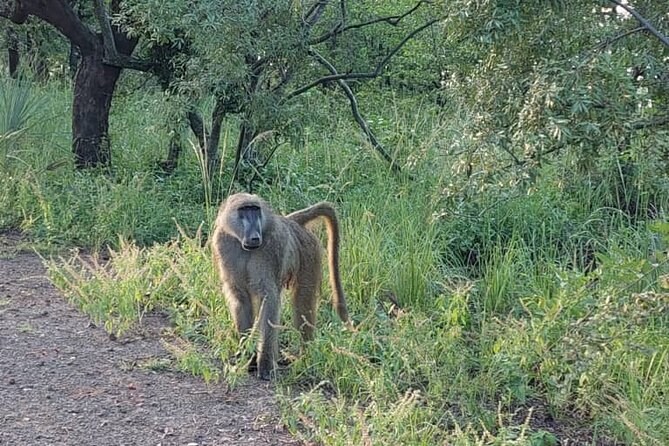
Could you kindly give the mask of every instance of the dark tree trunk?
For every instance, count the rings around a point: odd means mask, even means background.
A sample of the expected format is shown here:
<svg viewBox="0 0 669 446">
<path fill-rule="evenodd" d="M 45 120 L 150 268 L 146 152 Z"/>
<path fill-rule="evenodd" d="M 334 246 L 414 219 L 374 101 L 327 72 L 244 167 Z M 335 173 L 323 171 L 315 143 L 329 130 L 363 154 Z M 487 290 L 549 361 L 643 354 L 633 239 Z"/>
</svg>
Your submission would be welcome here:
<svg viewBox="0 0 669 446">
<path fill-rule="evenodd" d="M 171 138 L 168 152 L 167 159 L 164 161 L 159 162 L 159 167 L 166 173 L 170 173 L 174 171 L 178 165 L 179 159 L 183 150 L 180 136 L 178 130 L 174 130 L 173 134 Z"/>
<path fill-rule="evenodd" d="M 14 48 L 9 48 L 8 51 L 9 73 L 10 77 L 15 79 L 18 77 L 19 57 L 19 51 Z"/>
<path fill-rule="evenodd" d="M 83 57 L 75 78 L 73 105 L 73 150 L 75 157 L 75 167 L 84 168 L 100 166 L 111 167 L 111 151 L 108 133 L 109 115 L 113 93 L 121 71 L 120 68 L 103 64 L 101 56 L 94 54 Z"/>
<path fill-rule="evenodd" d="M 18 76 L 18 71 L 20 58 L 18 36 L 17 38 L 16 33 L 13 29 L 9 28 L 7 29 L 8 57 L 8 63 L 9 73 L 10 77 L 16 79 Z"/>
<path fill-rule="evenodd" d="M 198 112 L 193 109 L 191 109 L 187 114 L 189 121 L 190 126 L 198 141 L 198 146 L 202 149 L 205 145 L 206 137 L 205 132 L 204 123 L 202 118 Z"/>
<path fill-rule="evenodd" d="M 218 100 L 212 114 L 212 127 L 209 140 L 207 142 L 206 151 L 208 168 L 210 175 L 217 171 L 220 165 L 220 159 L 219 146 L 222 124 L 225 117 L 225 107 L 222 100 Z"/>
<path fill-rule="evenodd" d="M 111 166 L 111 154 L 108 133 L 109 115 L 113 92 L 121 71 L 120 67 L 103 64 L 105 47 L 100 36 L 84 23 L 73 7 L 73 2 L 66 0 L 0 0 L 0 16 L 8 18 L 18 24 L 24 23 L 30 15 L 37 16 L 55 28 L 80 50 L 81 62 L 75 77 L 73 105 L 73 149 L 76 168 L 101 167 Z M 132 53 L 137 43 L 137 38 L 130 38 L 115 26 L 111 26 L 115 46 L 119 54 L 127 56 Z M 119 0 L 113 0 L 108 4 L 112 11 L 119 11 Z"/>
<path fill-rule="evenodd" d="M 253 140 L 257 134 L 250 126 L 243 122 L 240 126 L 240 131 L 236 151 L 234 169 L 234 179 L 238 177 L 240 165 L 242 159 L 253 164 L 257 161 L 257 154 L 251 145 Z"/>
<path fill-rule="evenodd" d="M 190 110 L 187 115 L 189 120 L 190 126 L 198 141 L 198 149 L 201 155 L 206 161 L 207 172 L 209 177 L 219 168 L 220 162 L 219 145 L 222 125 L 225 115 L 225 103 L 220 99 L 212 112 L 212 126 L 209 132 L 206 129 L 202 118 L 196 110 Z"/>
</svg>

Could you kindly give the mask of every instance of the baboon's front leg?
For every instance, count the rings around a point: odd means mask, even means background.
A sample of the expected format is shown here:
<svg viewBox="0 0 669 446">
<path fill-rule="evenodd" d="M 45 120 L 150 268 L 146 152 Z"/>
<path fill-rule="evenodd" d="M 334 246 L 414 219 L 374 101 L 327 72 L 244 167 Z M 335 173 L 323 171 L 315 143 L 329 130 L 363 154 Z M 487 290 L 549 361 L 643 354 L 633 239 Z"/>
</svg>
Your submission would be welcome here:
<svg viewBox="0 0 669 446">
<path fill-rule="evenodd" d="M 280 293 L 279 290 L 265 293 L 261 299 L 258 320 L 259 341 L 258 350 L 258 377 L 264 380 L 268 380 L 274 377 L 276 364 L 278 353 L 278 328 L 280 316 Z"/>
<path fill-rule="evenodd" d="M 224 293 L 228 306 L 230 312 L 236 327 L 238 334 L 242 335 L 252 329 L 254 320 L 253 307 L 253 303 L 250 294 L 234 287 L 226 285 L 224 288 Z"/>
</svg>

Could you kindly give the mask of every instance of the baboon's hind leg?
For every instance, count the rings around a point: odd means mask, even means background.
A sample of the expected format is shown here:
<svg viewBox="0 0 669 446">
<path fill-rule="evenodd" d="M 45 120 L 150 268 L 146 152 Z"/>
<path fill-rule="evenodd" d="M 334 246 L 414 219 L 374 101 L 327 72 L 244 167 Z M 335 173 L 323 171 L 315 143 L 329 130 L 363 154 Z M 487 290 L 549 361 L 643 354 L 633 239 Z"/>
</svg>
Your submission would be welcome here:
<svg viewBox="0 0 669 446">
<path fill-rule="evenodd" d="M 313 340 L 316 323 L 316 319 L 319 296 L 322 279 L 322 275 L 320 249 L 317 239 L 312 235 L 305 231 L 307 238 L 303 240 L 302 261 L 301 266 L 297 274 L 295 283 L 293 287 L 292 294 L 293 321 L 295 326 L 300 332 L 304 341 L 308 341 Z"/>
<path fill-rule="evenodd" d="M 316 316 L 318 304 L 318 294 L 320 290 L 320 285 L 316 286 L 312 284 L 300 284 L 296 284 L 292 294 L 293 321 L 295 326 L 300 332 L 304 341 L 308 341 L 313 340 L 316 323 Z"/>
</svg>

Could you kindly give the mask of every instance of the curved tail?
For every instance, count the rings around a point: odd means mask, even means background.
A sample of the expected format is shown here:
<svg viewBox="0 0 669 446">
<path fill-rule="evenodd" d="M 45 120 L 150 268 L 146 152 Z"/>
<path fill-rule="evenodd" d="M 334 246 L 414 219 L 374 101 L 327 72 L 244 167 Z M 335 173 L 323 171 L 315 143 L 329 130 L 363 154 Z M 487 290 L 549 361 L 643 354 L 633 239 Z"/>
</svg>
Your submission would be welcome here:
<svg viewBox="0 0 669 446">
<path fill-rule="evenodd" d="M 326 223 L 328 235 L 328 264 L 330 272 L 330 284 L 332 288 L 333 296 L 333 305 L 342 321 L 350 325 L 350 323 L 346 301 L 341 283 L 339 267 L 339 225 L 335 210 L 332 204 L 327 202 L 320 202 L 307 208 L 296 211 L 285 217 L 303 226 L 319 217 L 323 217 Z"/>
</svg>

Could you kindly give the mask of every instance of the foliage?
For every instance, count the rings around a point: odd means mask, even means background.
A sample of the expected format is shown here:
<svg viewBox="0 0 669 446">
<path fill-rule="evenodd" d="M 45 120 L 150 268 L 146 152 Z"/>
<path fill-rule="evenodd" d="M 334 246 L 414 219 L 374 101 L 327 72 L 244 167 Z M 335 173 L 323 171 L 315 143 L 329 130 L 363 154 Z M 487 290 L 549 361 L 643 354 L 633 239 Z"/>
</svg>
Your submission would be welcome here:
<svg viewBox="0 0 669 446">
<path fill-rule="evenodd" d="M 27 82 L 11 79 L 3 78 L 0 87 L 0 142 L 5 150 L 9 150 L 10 144 L 35 121 L 36 115 L 41 103 L 40 99 L 35 97 L 30 86 Z"/>
<path fill-rule="evenodd" d="M 637 22 L 621 11 L 597 2 L 479 2 L 476 10 L 463 11 L 460 21 L 449 24 L 445 38 L 453 51 L 448 59 L 453 68 L 445 84 L 443 101 L 466 105 L 469 122 L 453 152 L 461 152 L 460 162 L 456 166 L 458 173 L 467 172 L 467 178 L 453 188 L 497 188 L 499 184 L 530 180 L 536 167 L 571 152 L 572 170 L 590 176 L 596 185 L 604 176 L 618 175 L 618 183 L 612 181 L 610 206 L 643 213 L 656 199 L 668 193 L 666 181 L 658 173 L 666 170 L 668 138 L 667 125 L 666 50 L 658 40 L 644 33 Z M 641 1 L 634 5 L 666 33 L 669 24 L 662 8 L 657 2 Z M 652 158 L 657 174 L 642 175 L 635 169 L 640 158 Z M 642 198 L 634 189 L 647 180 L 655 182 L 647 189 L 658 191 Z"/>
<path fill-rule="evenodd" d="M 337 201 L 344 235 L 341 259 L 345 288 L 357 328 L 355 334 L 344 329 L 326 302 L 320 307 L 318 337 L 301 351 L 298 334 L 288 328 L 281 333 L 282 354 L 292 362 L 279 381 L 286 424 L 301 439 L 328 444 L 376 443 L 432 444 L 436 443 L 548 445 L 570 438 L 585 441 L 664 442 L 669 436 L 666 428 L 668 302 L 664 284 L 669 270 L 666 259 L 667 231 L 663 224 L 632 223 L 624 213 L 606 208 L 607 186 L 574 181 L 568 164 L 543 167 L 530 189 L 518 184 L 505 200 L 491 190 L 472 197 L 460 207 L 449 207 L 441 191 L 451 178 L 448 162 L 438 150 L 453 131 L 429 105 L 404 111 L 405 102 L 398 100 L 372 118 L 396 137 L 417 178 L 403 179 L 387 175 L 368 153 L 357 151 L 350 139 L 350 124 L 344 117 L 304 131 L 308 139 L 327 131 L 341 151 L 338 157 L 314 142 L 307 151 L 288 147 L 279 151 L 265 173 L 260 192 L 283 213 L 320 199 Z M 143 247 L 131 242 L 117 242 L 108 262 L 91 263 L 84 255 L 50 263 L 51 278 L 77 305 L 120 337 L 149 314 L 168 314 L 176 336 L 166 346 L 176 359 L 173 366 L 213 381 L 223 379 L 234 384 L 246 378 L 248 361 L 255 348 L 255 337 L 236 340 L 204 240 L 212 219 L 204 213 L 204 195 L 196 199 L 205 222 L 200 233 L 192 225 L 171 241 Z M 126 201 L 131 188 L 159 195 L 171 190 L 169 182 L 151 182 L 147 177 L 118 195 L 103 187 L 97 197 L 110 203 Z M 587 270 L 579 258 L 586 241 L 595 248 L 596 266 Z M 155 213 L 185 219 L 185 201 L 170 201 L 179 211 L 154 208 Z M 482 254 L 478 265 L 469 265 L 461 252 L 478 246 Z M 128 108 L 115 118 L 130 125 L 137 112 Z M 197 169 L 176 172 L 192 179 L 183 184 L 196 184 Z M 79 177 L 82 184 L 110 181 L 93 176 Z M 290 310 L 286 304 L 281 320 L 288 322 Z M 592 429 L 580 426 L 573 418 L 586 420 Z M 128 156 L 122 164 L 143 163 Z M 134 175 L 130 169 L 116 173 L 121 177 Z M 181 189 L 185 197 L 195 197 L 188 188 Z"/>
<path fill-rule="evenodd" d="M 0 48 L 5 49 L 13 48 L 17 51 L 19 59 L 19 72 L 22 77 L 42 81 L 49 79 L 61 79 L 70 74 L 70 67 L 68 67 L 68 48 L 62 36 L 53 28 L 38 20 L 29 20 L 26 24 L 19 26 L 14 24 L 7 20 L 0 20 Z M 4 56 L 0 61 L 0 70 L 4 73 L 7 69 L 8 62 Z"/>
<path fill-rule="evenodd" d="M 414 40 L 390 70 L 408 70 L 415 91 L 396 84 L 352 85 L 370 108 L 367 119 L 394 148 L 393 156 L 410 175 L 393 175 L 373 158 L 329 88 L 313 89 L 276 115 L 279 125 L 295 126 L 302 142 L 280 145 L 271 161 L 255 173 L 254 187 L 281 213 L 324 199 L 335 202 L 343 223 L 342 272 L 356 332 L 345 330 L 325 301 L 319 308 L 317 339 L 302 348 L 293 329 L 281 330 L 282 355 L 291 362 L 278 383 L 285 423 L 298 438 L 321 444 L 445 444 L 554 445 L 558 443 L 665 444 L 669 442 L 669 260 L 667 156 L 665 50 L 630 21 L 598 2 L 545 1 L 527 2 L 458 1 L 437 28 L 440 39 Z M 146 53 L 168 44 L 187 51 L 188 57 L 172 55 L 178 77 L 167 94 L 126 93 L 115 108 L 116 171 L 75 175 L 67 158 L 63 90 L 37 90 L 46 99 L 38 114 L 41 127 L 27 126 L 13 146 L 21 161 L 0 166 L 0 226 L 20 227 L 41 242 L 111 248 L 108 263 L 80 255 L 49 261 L 51 279 L 91 318 L 121 337 L 150 314 L 167 314 L 175 334 L 167 346 L 181 370 L 233 384 L 245 379 L 256 336 L 235 338 L 205 242 L 218 202 L 231 190 L 240 189 L 223 164 L 210 183 L 198 149 L 169 177 L 152 169 L 167 135 L 162 117 L 185 99 L 199 98 L 205 110 L 213 110 L 218 96 L 233 99 L 249 78 L 245 53 L 269 55 L 275 64 L 263 73 L 265 85 L 277 85 L 283 68 L 296 66 L 295 86 L 323 73 L 302 51 L 299 20 L 302 4 L 243 2 L 233 11 L 231 2 L 175 2 L 127 2 L 119 21 L 143 34 Z M 405 35 L 395 27 L 382 27 L 386 35 L 364 32 L 340 36 L 339 45 L 322 49 L 326 57 L 355 71 L 382 54 L 377 45 Z M 369 18 L 372 5 L 379 14 L 403 11 L 411 4 L 358 2 L 350 9 L 351 19 Z M 272 111 L 278 96 L 269 88 L 242 100 L 244 108 Z M 667 19 L 657 2 L 641 1 L 634 4 L 665 31 Z M 230 151 L 242 117 L 223 127 L 222 150 Z M 438 70 L 441 89 L 419 96 L 432 81 Z M 328 9 L 321 24 L 326 31 L 337 15 Z M 406 22 L 408 29 L 427 17 L 416 14 Z M 369 51 L 358 57 L 347 49 L 362 46 Z M 272 33 L 252 34 L 264 25 Z"/>
<path fill-rule="evenodd" d="M 160 2 L 125 0 L 114 20 L 132 35 L 142 38 L 139 56 L 149 60 L 162 85 L 183 109 L 197 113 L 199 104 L 213 96 L 215 103 L 209 128 L 213 129 L 216 121 L 226 120 L 239 126 L 236 161 L 243 157 L 254 168 L 261 166 L 271 157 L 277 145 L 286 140 L 296 144 L 303 140 L 302 130 L 314 111 L 306 107 L 307 96 L 316 94 L 313 86 L 336 87 L 336 82 L 322 82 L 324 76 L 334 74 L 325 68 L 328 63 L 343 76 L 354 80 L 376 77 L 391 64 L 385 59 L 406 43 L 404 39 L 436 17 L 440 9 L 429 2 L 400 2 L 383 6 L 375 2 L 356 2 L 350 5 L 322 2 L 215 1 L 199 2 L 175 1 L 166 6 Z M 214 150 L 207 155 L 214 159 L 218 157 Z"/>
</svg>

